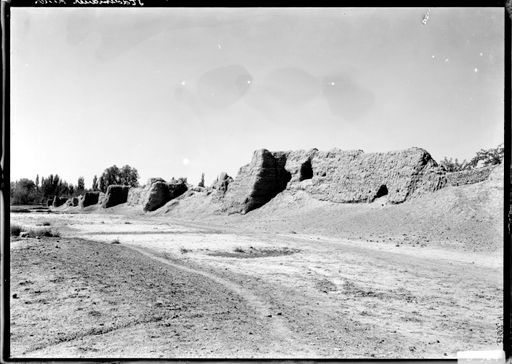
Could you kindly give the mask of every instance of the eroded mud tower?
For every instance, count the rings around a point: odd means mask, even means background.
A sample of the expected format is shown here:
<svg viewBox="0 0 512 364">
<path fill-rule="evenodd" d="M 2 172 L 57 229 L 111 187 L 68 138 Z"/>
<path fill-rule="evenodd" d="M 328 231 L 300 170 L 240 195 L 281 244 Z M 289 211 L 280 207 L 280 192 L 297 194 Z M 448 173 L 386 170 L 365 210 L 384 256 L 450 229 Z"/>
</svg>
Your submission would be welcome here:
<svg viewBox="0 0 512 364">
<path fill-rule="evenodd" d="M 265 149 L 261 149 L 254 152 L 252 160 L 248 165 L 241 167 L 236 179 L 230 183 L 224 197 L 224 203 L 225 209 L 229 212 L 235 212 L 246 213 L 265 204 L 279 193 L 285 189 L 287 184 L 291 177 L 289 172 L 285 170 L 286 155 L 278 153 L 274 154 Z"/>
<path fill-rule="evenodd" d="M 99 202 L 99 198 L 100 192 L 96 191 L 92 191 L 94 192 L 85 192 L 84 195 L 79 198 L 79 206 L 82 208 L 97 204 Z"/>
<path fill-rule="evenodd" d="M 63 205 L 67 202 L 68 199 L 65 197 L 59 197 L 55 196 L 53 200 L 52 205 L 54 207 L 59 207 Z"/>
<path fill-rule="evenodd" d="M 128 192 L 130 188 L 129 186 L 117 185 L 110 185 L 107 189 L 105 196 L 102 202 L 102 207 L 107 208 L 111 207 L 127 202 Z"/>
</svg>

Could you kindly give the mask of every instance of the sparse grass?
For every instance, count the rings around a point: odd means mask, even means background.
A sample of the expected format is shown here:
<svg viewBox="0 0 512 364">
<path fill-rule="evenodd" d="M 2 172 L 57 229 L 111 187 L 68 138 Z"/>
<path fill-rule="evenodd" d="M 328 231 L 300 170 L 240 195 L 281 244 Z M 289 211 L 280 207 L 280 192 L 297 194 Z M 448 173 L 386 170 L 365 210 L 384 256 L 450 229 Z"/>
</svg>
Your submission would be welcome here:
<svg viewBox="0 0 512 364">
<path fill-rule="evenodd" d="M 291 249 L 287 247 L 283 247 L 263 248 L 258 249 L 251 246 L 249 249 L 245 250 L 240 247 L 235 248 L 234 252 L 220 251 L 213 251 L 207 254 L 213 256 L 225 257 L 230 258 L 259 258 L 270 257 L 283 256 L 290 255 L 301 251 L 298 249 Z"/>
<path fill-rule="evenodd" d="M 27 232 L 29 237 L 33 238 L 42 237 L 60 237 L 60 233 L 57 230 L 48 228 L 36 228 L 28 229 L 25 227 L 15 224 L 11 224 L 10 231 L 10 236 L 19 236 L 23 232 Z"/>
<path fill-rule="evenodd" d="M 28 232 L 29 237 L 60 237 L 60 233 L 56 230 L 47 228 L 38 228 L 34 229 L 29 229 Z"/>
<path fill-rule="evenodd" d="M 115 238 L 117 239 L 115 239 L 110 243 L 113 244 L 120 244 L 122 243 L 118 240 L 120 239 Z"/>
<path fill-rule="evenodd" d="M 181 247 L 180 250 L 181 253 L 184 254 L 191 252 L 192 250 Z"/>
</svg>

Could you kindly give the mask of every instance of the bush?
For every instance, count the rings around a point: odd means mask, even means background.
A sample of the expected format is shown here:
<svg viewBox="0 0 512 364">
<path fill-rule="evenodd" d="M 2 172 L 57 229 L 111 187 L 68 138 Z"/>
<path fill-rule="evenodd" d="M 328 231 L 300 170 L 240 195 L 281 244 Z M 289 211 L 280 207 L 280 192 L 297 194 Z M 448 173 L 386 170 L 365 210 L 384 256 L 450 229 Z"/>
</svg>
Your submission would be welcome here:
<svg viewBox="0 0 512 364">
<path fill-rule="evenodd" d="M 115 239 L 110 243 L 113 244 L 121 244 L 119 240 L 120 239 Z"/>
<path fill-rule="evenodd" d="M 240 247 L 236 247 L 234 250 L 234 252 L 241 253 L 245 253 L 245 251 Z"/>
<path fill-rule="evenodd" d="M 60 233 L 58 231 L 47 228 L 40 228 L 36 229 L 30 229 L 28 232 L 29 237 L 35 238 L 36 237 L 60 237 Z"/>
<path fill-rule="evenodd" d="M 10 231 L 11 236 L 20 236 L 21 232 L 26 232 L 28 233 L 28 237 L 34 238 L 41 237 L 60 237 L 60 233 L 56 230 L 54 230 L 47 228 L 42 228 L 28 229 L 25 227 L 19 225 L 13 224 L 11 224 Z"/>
<path fill-rule="evenodd" d="M 441 167 L 442 167 L 448 172 L 455 172 L 463 170 L 468 169 L 468 164 L 465 159 L 462 163 L 459 163 L 458 159 L 456 157 L 454 161 L 453 162 L 452 158 L 448 159 L 449 158 L 445 157 L 444 160 L 439 163 Z"/>
<path fill-rule="evenodd" d="M 10 226 L 10 235 L 13 236 L 19 236 L 23 229 L 20 225 L 12 224 Z"/>
</svg>

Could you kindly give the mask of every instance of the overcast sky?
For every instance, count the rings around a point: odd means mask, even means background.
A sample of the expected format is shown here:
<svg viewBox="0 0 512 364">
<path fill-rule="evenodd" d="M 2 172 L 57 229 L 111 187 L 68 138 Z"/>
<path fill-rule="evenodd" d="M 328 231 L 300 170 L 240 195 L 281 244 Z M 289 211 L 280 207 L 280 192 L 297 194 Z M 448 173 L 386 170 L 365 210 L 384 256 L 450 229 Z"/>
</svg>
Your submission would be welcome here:
<svg viewBox="0 0 512 364">
<path fill-rule="evenodd" d="M 108 166 L 128 164 L 138 169 L 143 184 L 150 177 L 186 177 L 196 184 L 204 171 L 208 185 L 223 170 L 235 176 L 240 166 L 249 162 L 255 149 L 283 150 L 319 148 L 362 149 L 367 152 L 382 152 L 415 146 L 425 148 L 437 161 L 446 156 L 470 159 L 480 148 L 494 147 L 503 142 L 504 34 L 504 8 L 326 9 L 297 9 L 59 8 L 11 8 L 11 168 L 12 180 L 57 174 L 75 184 L 79 176 L 85 176 L 86 186 Z"/>
</svg>

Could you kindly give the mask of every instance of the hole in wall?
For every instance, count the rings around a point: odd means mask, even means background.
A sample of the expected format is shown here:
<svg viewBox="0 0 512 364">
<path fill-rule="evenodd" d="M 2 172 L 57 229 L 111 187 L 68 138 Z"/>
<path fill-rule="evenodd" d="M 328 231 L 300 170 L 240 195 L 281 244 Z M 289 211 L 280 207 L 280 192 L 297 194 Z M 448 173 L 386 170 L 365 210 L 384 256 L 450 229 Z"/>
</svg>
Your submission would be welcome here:
<svg viewBox="0 0 512 364">
<path fill-rule="evenodd" d="M 310 179 L 313 177 L 313 171 L 311 163 L 311 159 L 310 161 L 309 159 L 301 165 L 299 176 L 299 181 Z"/>
<path fill-rule="evenodd" d="M 379 198 L 384 196 L 388 194 L 388 190 L 386 186 L 387 185 L 381 185 L 375 196 L 375 198 Z"/>
</svg>

